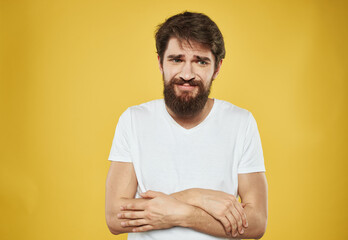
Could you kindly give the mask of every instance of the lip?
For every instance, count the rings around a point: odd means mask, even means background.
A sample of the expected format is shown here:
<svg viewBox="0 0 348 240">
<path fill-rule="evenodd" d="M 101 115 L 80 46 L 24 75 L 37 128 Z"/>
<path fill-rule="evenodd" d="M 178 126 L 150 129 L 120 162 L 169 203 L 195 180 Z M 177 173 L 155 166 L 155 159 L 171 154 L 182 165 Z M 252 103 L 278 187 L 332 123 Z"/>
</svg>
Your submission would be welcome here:
<svg viewBox="0 0 348 240">
<path fill-rule="evenodd" d="M 198 86 L 192 86 L 187 83 L 182 85 L 180 84 L 176 84 L 177 86 L 180 90 L 184 90 L 189 91 L 194 89 Z"/>
</svg>

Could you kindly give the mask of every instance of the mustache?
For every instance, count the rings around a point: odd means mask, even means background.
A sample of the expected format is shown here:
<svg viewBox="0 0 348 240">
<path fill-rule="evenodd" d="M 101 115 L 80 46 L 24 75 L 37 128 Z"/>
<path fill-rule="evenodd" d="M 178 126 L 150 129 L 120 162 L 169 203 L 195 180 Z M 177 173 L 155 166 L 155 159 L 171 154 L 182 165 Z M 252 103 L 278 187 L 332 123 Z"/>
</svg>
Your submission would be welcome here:
<svg viewBox="0 0 348 240">
<path fill-rule="evenodd" d="M 170 84 L 175 84 L 182 85 L 186 83 L 190 85 L 191 86 L 198 86 L 202 84 L 201 81 L 193 80 L 194 79 L 187 81 L 186 81 L 182 79 L 178 78 L 175 78 L 171 80 Z"/>
</svg>

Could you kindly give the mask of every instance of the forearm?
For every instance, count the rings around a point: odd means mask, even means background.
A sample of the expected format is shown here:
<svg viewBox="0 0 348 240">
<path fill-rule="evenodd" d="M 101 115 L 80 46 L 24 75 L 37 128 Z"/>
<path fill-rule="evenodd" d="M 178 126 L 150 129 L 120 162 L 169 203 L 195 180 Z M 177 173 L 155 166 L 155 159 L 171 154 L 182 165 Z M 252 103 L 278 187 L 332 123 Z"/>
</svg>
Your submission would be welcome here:
<svg viewBox="0 0 348 240">
<path fill-rule="evenodd" d="M 231 235 L 227 235 L 223 226 L 220 222 L 213 217 L 202 209 L 201 208 L 190 205 L 191 207 L 191 211 L 190 211 L 188 216 L 180 221 L 180 225 L 179 226 L 193 229 L 200 232 L 217 237 L 232 238 Z"/>
<path fill-rule="evenodd" d="M 171 194 L 174 197 L 178 200 L 182 201 L 195 207 L 195 210 L 191 213 L 197 217 L 191 218 L 187 218 L 191 221 L 185 224 L 189 227 L 202 232 L 212 235 L 216 236 L 231 237 L 231 236 L 226 235 L 225 229 L 221 222 L 213 217 L 208 212 L 204 211 L 204 203 L 201 196 L 207 193 L 207 192 L 212 190 L 204 189 L 194 188 Z M 260 238 L 264 234 L 266 226 L 267 218 L 267 213 L 263 213 L 258 209 L 254 207 L 252 203 L 245 203 L 244 211 L 246 215 L 248 222 L 248 227 L 244 229 L 243 234 L 239 234 L 234 238 L 242 238 L 246 239 L 255 238 Z"/>
<path fill-rule="evenodd" d="M 194 201 L 195 194 L 193 189 L 191 197 L 190 191 L 175 193 L 170 196 L 160 192 L 149 191 L 141 196 L 144 198 L 151 198 L 146 202 L 140 203 L 141 200 L 145 201 L 148 199 L 123 199 L 118 202 L 118 207 L 113 209 L 120 209 L 120 206 L 126 206 L 121 215 L 122 220 L 118 220 L 117 211 L 113 213 L 113 233 L 116 234 L 128 232 L 142 232 L 159 229 L 166 229 L 175 226 L 187 227 L 203 233 L 219 237 L 232 238 L 231 231 L 226 223 L 221 223 L 225 220 L 219 216 L 215 216 L 214 210 L 216 206 L 215 204 L 210 204 L 210 210 L 204 210 L 204 207 L 193 206 L 193 204 L 199 203 L 199 199 Z M 261 216 L 258 211 L 254 211 L 253 204 L 249 203 L 242 212 L 246 212 L 250 228 L 246 224 L 244 229 L 239 229 L 241 234 L 233 236 L 233 238 L 257 238 L 262 237 L 265 227 L 261 227 L 267 222 Z M 220 213 L 225 215 L 225 209 Z M 207 195 L 209 190 L 205 190 Z M 121 225 L 122 221 L 126 225 Z M 235 199 L 232 200 L 236 203 Z M 204 189 L 199 191 L 205 191 Z M 216 194 L 222 194 L 220 192 Z"/>
<path fill-rule="evenodd" d="M 135 199 L 125 198 L 119 198 L 119 199 L 113 202 L 113 206 L 109 208 L 109 209 L 106 213 L 106 217 L 107 225 L 111 233 L 117 235 L 117 234 L 126 233 L 132 232 L 132 231 L 134 227 L 130 227 L 122 226 L 121 224 L 124 220 L 125 219 L 120 219 L 116 216 L 121 212 L 121 206 L 143 202 L 149 200 L 140 198 Z"/>
<path fill-rule="evenodd" d="M 171 194 L 171 196 L 175 197 L 176 199 L 186 203 L 191 206 L 191 210 L 186 218 L 182 220 L 182 227 L 187 227 L 203 233 L 204 233 L 218 237 L 232 238 L 231 235 L 227 235 L 226 231 L 220 221 L 217 220 L 212 216 L 204 210 L 202 209 L 202 205 L 197 198 L 197 193 L 201 191 L 201 189 L 189 189 Z"/>
<path fill-rule="evenodd" d="M 183 220 L 181 226 L 190 228 L 200 232 L 204 233 L 218 237 L 232 238 L 232 235 L 227 235 L 222 224 L 205 211 L 197 207 L 192 206 L 192 211 L 190 216 Z M 235 238 L 240 239 L 238 238 L 249 239 L 258 239 L 262 237 L 264 233 L 266 226 L 266 219 L 259 214 L 251 207 L 248 205 L 244 208 L 248 219 L 248 228 L 245 229 L 243 234 L 238 234 Z"/>
<path fill-rule="evenodd" d="M 248 239 L 257 239 L 261 238 L 264 234 L 266 229 L 267 221 L 267 214 L 264 214 L 249 203 L 246 203 L 246 205 L 244 208 L 248 221 L 248 228 L 245 228 L 245 232 L 241 235 L 238 235 L 239 238 Z"/>
</svg>

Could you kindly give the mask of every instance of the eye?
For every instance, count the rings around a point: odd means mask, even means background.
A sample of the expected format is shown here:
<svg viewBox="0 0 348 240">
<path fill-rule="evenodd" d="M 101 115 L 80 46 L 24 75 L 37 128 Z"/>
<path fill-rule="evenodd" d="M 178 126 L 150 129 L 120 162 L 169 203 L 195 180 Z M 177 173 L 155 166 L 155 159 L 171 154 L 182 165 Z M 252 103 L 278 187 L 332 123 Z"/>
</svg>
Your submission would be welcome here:
<svg viewBox="0 0 348 240">
<path fill-rule="evenodd" d="M 208 62 L 201 60 L 199 60 L 198 63 L 200 65 L 207 65 L 208 63 Z"/>
<path fill-rule="evenodd" d="M 172 59 L 171 61 L 175 63 L 179 63 L 183 61 L 180 59 Z"/>
</svg>

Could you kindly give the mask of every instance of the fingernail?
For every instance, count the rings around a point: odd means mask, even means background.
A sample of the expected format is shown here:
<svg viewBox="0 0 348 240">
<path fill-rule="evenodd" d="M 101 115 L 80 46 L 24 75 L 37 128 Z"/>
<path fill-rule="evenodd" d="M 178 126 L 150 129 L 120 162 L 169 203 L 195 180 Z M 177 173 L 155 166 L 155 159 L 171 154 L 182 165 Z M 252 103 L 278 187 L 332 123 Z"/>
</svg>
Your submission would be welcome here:
<svg viewBox="0 0 348 240">
<path fill-rule="evenodd" d="M 242 235 L 244 233 L 244 229 L 243 229 L 240 231 Z"/>
<path fill-rule="evenodd" d="M 120 218 L 121 217 L 121 213 L 117 214 L 117 217 Z"/>
<path fill-rule="evenodd" d="M 248 227 L 248 222 L 246 222 L 246 227 Z"/>
<path fill-rule="evenodd" d="M 236 237 L 237 235 L 237 233 L 235 233 L 234 232 L 233 237 Z"/>
<path fill-rule="evenodd" d="M 124 207 L 122 206 L 119 208 L 122 210 L 124 210 Z"/>
<path fill-rule="evenodd" d="M 125 226 L 125 222 L 121 222 L 121 226 Z"/>
</svg>

